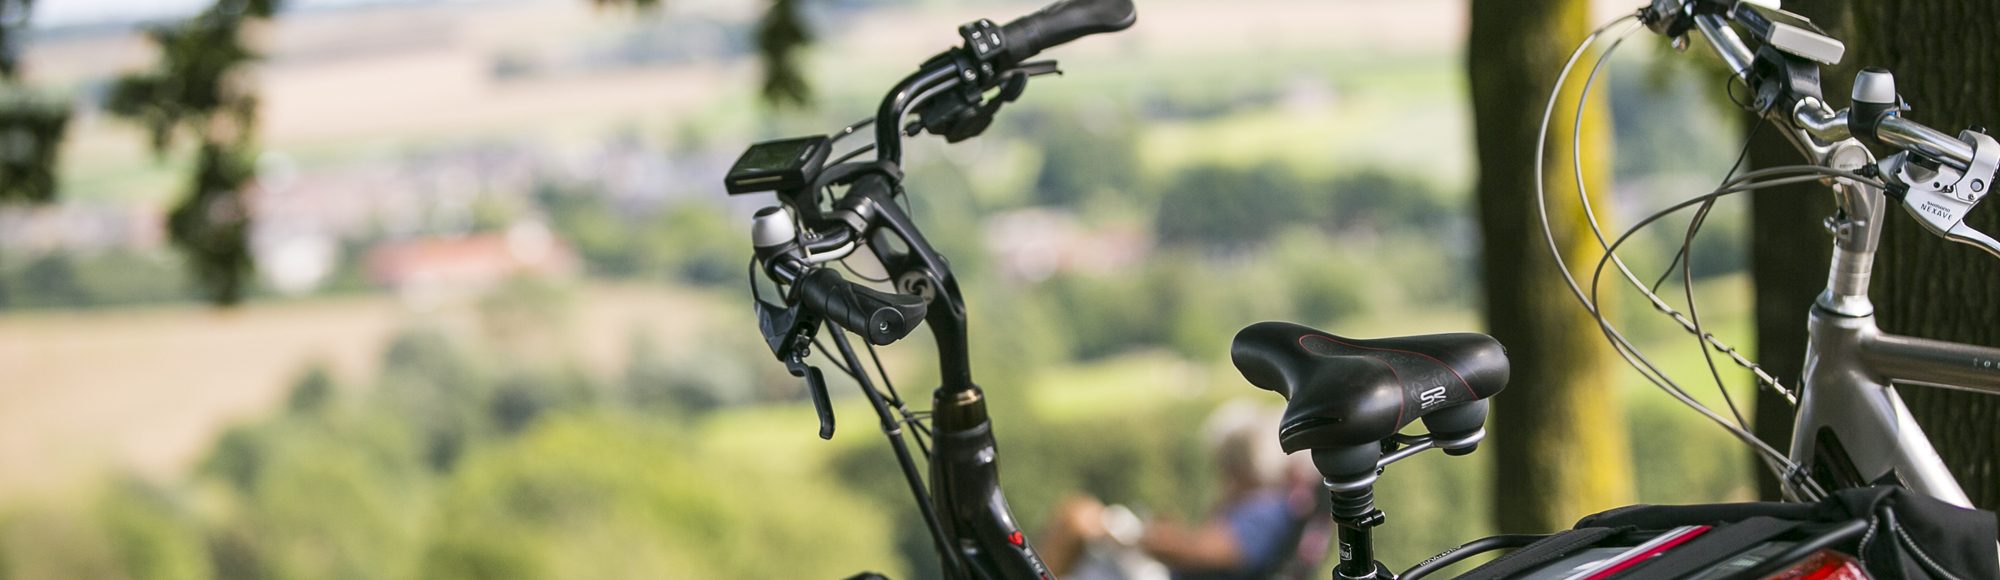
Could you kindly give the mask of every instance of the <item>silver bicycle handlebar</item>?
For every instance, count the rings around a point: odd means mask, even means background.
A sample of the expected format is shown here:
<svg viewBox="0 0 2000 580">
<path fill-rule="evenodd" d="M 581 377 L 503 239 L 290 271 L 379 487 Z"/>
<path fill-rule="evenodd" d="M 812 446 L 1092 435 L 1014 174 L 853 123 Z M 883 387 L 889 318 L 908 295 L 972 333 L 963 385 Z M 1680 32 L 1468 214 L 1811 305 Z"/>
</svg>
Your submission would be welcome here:
<svg viewBox="0 0 2000 580">
<path fill-rule="evenodd" d="M 1893 156 L 1879 167 L 1885 177 L 1909 186 L 1902 200 L 1904 207 L 1930 231 L 1949 240 L 1972 245 L 2000 258 L 2000 242 L 1964 224 L 1962 219 L 1990 191 L 2000 159 L 2000 144 L 1983 134 L 1968 131 L 1955 137 L 1897 114 L 1901 104 L 1890 81 L 1889 95 L 1898 102 L 1872 120 L 1875 141 L 1937 164 L 1936 171 L 1920 167 L 1913 170 L 1905 155 Z M 1802 98 L 1789 114 L 1771 113 L 1772 120 L 1786 122 L 1812 141 L 1794 139 L 1818 164 L 1827 164 L 1830 145 L 1855 138 L 1852 109 L 1835 111 L 1818 99 Z M 1738 79 L 1750 84 L 1756 57 L 1721 14 L 1701 14 L 1693 16 L 1693 26 L 1730 68 Z"/>
<path fill-rule="evenodd" d="M 1951 136 L 1900 116 L 1889 116 L 1878 120 L 1877 137 L 1883 142 L 1945 164 L 1960 171 L 1967 171 L 1975 156 L 1974 146 Z"/>
<path fill-rule="evenodd" d="M 1919 154 L 1963 172 L 1974 159 L 1974 146 L 1949 135 L 1900 116 L 1888 116 L 1879 121 L 1877 135 L 1884 143 Z M 1705 14 L 1694 17 L 1696 25 L 1710 45 L 1731 68 L 1737 78 L 1747 83 L 1755 56 L 1721 15 Z M 1848 126 L 1848 111 L 1829 111 L 1822 102 L 1818 107 L 1800 107 L 1792 116 L 1795 125 L 1812 133 L 1814 137 L 1830 142 L 1843 140 L 1851 136 Z"/>
</svg>

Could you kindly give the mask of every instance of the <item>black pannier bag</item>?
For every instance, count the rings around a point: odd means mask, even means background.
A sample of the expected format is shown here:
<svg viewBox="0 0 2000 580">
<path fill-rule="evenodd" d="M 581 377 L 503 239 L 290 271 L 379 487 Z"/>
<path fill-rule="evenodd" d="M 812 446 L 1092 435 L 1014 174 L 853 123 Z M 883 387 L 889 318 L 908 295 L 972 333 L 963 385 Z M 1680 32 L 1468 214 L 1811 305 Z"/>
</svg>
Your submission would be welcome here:
<svg viewBox="0 0 2000 580">
<path fill-rule="evenodd" d="M 1757 580 L 1788 569 L 1825 548 L 1848 555 L 1877 580 L 2000 580 L 2000 535 L 1993 512 L 1964 509 L 1897 487 L 1879 486 L 1842 490 L 1817 503 L 1745 503 L 1674 506 L 1634 505 L 1584 517 L 1570 530 L 1555 534 L 1466 572 L 1459 580 L 1526 580 L 1586 578 L 1609 580 Z"/>
</svg>

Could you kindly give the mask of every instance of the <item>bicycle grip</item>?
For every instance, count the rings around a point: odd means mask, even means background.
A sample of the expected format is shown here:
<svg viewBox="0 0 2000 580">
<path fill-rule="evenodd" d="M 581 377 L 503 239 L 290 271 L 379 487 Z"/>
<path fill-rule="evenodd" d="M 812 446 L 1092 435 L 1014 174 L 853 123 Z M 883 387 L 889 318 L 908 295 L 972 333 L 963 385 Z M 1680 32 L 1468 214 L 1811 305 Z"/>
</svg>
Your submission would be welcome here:
<svg viewBox="0 0 2000 580">
<path fill-rule="evenodd" d="M 1131 0 L 1062 0 L 1004 25 L 1001 30 L 1005 43 L 1005 63 L 1009 65 L 1021 63 L 1042 51 L 1089 35 L 1123 30 L 1136 23 L 1136 10 Z"/>
<path fill-rule="evenodd" d="M 885 293 L 847 281 L 837 271 L 827 268 L 819 268 L 798 278 L 796 291 L 801 305 L 843 328 L 861 335 L 874 345 L 887 345 L 909 334 L 922 321 L 927 310 L 927 302 L 920 296 Z"/>
</svg>

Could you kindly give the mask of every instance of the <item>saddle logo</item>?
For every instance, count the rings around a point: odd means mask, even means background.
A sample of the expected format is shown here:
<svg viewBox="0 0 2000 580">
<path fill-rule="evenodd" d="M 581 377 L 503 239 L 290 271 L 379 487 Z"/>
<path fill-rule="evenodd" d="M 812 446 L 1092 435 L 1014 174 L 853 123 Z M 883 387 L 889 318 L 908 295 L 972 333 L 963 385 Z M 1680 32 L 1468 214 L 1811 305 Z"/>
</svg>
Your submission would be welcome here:
<svg viewBox="0 0 2000 580">
<path fill-rule="evenodd" d="M 1427 409 L 1437 404 L 1445 402 L 1446 396 L 1446 387 L 1441 385 L 1426 390 L 1420 393 L 1421 408 Z"/>
</svg>

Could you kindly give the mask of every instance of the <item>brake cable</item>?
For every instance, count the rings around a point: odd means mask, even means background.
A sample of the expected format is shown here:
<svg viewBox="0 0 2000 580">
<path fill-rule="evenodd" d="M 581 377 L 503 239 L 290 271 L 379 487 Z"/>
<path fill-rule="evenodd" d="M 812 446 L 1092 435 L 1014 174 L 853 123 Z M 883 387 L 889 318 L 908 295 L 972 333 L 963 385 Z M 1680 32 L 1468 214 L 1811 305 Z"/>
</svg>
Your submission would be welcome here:
<svg viewBox="0 0 2000 580">
<path fill-rule="evenodd" d="M 1540 160 L 1545 155 L 1548 126 L 1562 87 L 1578 59 L 1610 28 L 1638 15 L 1631 14 L 1610 22 L 1589 34 L 1566 62 L 1556 80 L 1537 135 L 1537 160 L 1534 170 L 1538 216 L 1545 240 L 1557 267 L 1573 294 L 1599 324 L 1600 328 L 1612 342 L 1615 351 L 1646 378 L 1678 400 L 1701 413 L 1760 453 L 1767 465 L 1784 477 L 1798 470 L 1797 465 L 1746 430 L 1730 423 L 1694 399 L 1657 368 L 1612 326 L 1569 272 L 1557 245 L 1548 219 L 1544 168 Z M 1622 273 L 1645 291 L 1644 287 L 1610 248 L 1591 213 L 1588 220 L 1601 245 L 1607 248 L 1605 259 L 1617 264 Z M 1649 293 L 1656 309 L 1672 311 L 1671 307 Z M 1749 367 L 1762 379 L 1770 377 L 1752 363 Z M 1580 156 L 1572 160 L 1580 177 Z M 1620 37 L 1629 36 L 1638 26 L 1637 22 Z M 1716 347 L 1727 347 L 1717 340 L 1706 338 Z M 1742 183 L 1759 172 L 1732 181 Z M 1674 316 L 1688 327 L 1693 325 L 1679 316 Z M 1579 100 L 1579 121 L 1581 108 L 1587 101 Z M 1748 364 L 1747 359 L 1740 359 L 1738 364 Z M 1573 138 L 1579 138 L 1580 132 L 1573 132 Z"/>
</svg>

